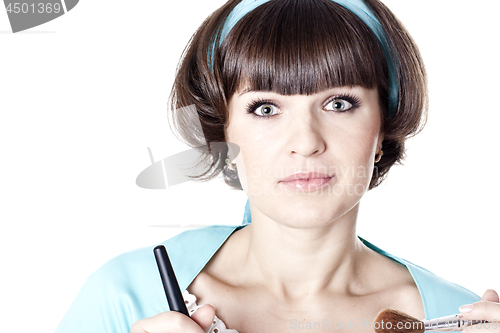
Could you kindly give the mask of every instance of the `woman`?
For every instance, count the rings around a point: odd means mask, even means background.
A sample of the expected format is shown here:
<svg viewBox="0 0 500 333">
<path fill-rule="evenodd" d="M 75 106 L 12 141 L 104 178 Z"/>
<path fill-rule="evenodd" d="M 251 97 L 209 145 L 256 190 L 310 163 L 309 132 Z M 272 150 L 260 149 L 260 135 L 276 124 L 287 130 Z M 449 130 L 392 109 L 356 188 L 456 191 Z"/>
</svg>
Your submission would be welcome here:
<svg viewBox="0 0 500 333">
<path fill-rule="evenodd" d="M 419 132 L 425 121 L 427 103 L 425 71 L 416 45 L 394 16 L 377 0 L 355 1 L 307 0 L 235 1 L 227 3 L 206 20 L 192 39 L 178 71 L 172 97 L 175 121 L 181 136 L 195 148 L 208 143 L 207 170 L 200 178 L 210 179 L 223 172 L 227 183 L 235 189 L 242 188 L 248 196 L 243 225 L 230 226 L 218 225 L 185 232 L 165 242 L 181 288 L 193 314 L 192 319 L 168 310 L 150 247 L 132 252 L 112 260 L 91 276 L 59 328 L 59 332 L 196 332 L 234 329 L 242 333 L 255 331 L 282 332 L 303 328 L 318 330 L 328 328 L 372 331 L 371 322 L 383 308 L 395 308 L 417 318 L 431 318 L 455 313 L 460 305 L 478 301 L 479 297 L 466 289 L 446 281 L 419 267 L 386 252 L 356 236 L 356 223 L 360 200 L 366 191 L 379 185 L 393 164 L 402 159 L 405 139 Z M 196 126 L 179 109 L 194 104 L 204 136 L 193 135 Z M 231 142 L 239 148 L 239 152 L 218 149 L 212 142 Z M 195 311 L 194 295 L 199 304 L 212 303 L 217 310 L 207 305 Z"/>
</svg>

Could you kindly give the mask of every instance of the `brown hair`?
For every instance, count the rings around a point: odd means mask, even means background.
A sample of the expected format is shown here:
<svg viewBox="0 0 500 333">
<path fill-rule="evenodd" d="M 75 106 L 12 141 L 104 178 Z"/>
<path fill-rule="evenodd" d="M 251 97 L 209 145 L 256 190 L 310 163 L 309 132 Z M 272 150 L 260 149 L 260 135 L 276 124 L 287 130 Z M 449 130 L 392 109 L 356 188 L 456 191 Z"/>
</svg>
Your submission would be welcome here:
<svg viewBox="0 0 500 333">
<path fill-rule="evenodd" d="M 428 100 L 425 69 L 418 49 L 411 37 L 396 17 L 379 0 L 364 0 L 371 7 L 384 29 L 394 59 L 397 64 L 399 83 L 399 102 L 395 115 L 389 119 L 387 110 L 388 100 L 387 82 L 388 72 L 385 57 L 378 41 L 372 31 L 352 12 L 331 0 L 272 0 L 261 5 L 243 17 L 221 42 L 220 32 L 229 13 L 242 0 L 230 0 L 207 18 L 193 36 L 184 53 L 179 66 L 171 95 L 171 107 L 174 126 L 184 141 L 192 147 L 199 147 L 211 142 L 224 142 L 228 116 L 227 103 L 234 93 L 244 84 L 251 90 L 270 91 L 285 95 L 302 94 L 311 94 L 339 86 L 361 86 L 367 88 L 378 88 L 383 130 L 385 135 L 382 147 L 384 154 L 374 170 L 369 189 L 374 188 L 381 183 L 392 165 L 403 162 L 405 151 L 405 140 L 419 132 L 425 126 Z M 217 177 L 223 169 L 228 149 L 211 149 L 209 144 L 209 150 L 202 162 L 206 164 L 206 171 L 194 179 L 204 181 Z M 206 142 L 194 134 L 184 113 L 179 108 L 195 105 Z M 241 189 L 241 183 L 224 175 L 225 183 L 236 189 Z M 220 44 L 213 54 L 213 64 L 209 51 Z"/>
</svg>

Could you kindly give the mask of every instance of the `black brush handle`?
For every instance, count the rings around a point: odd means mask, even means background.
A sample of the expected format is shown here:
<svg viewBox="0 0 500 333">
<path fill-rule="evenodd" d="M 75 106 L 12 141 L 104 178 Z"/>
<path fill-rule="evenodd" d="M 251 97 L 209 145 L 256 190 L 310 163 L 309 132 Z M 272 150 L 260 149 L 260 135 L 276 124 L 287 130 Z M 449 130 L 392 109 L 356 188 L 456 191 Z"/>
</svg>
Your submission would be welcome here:
<svg viewBox="0 0 500 333">
<path fill-rule="evenodd" d="M 167 299 L 170 310 L 179 312 L 189 317 L 189 315 L 177 281 L 166 250 L 163 244 L 155 247 L 153 251 L 155 256 L 161 278 Z"/>
</svg>

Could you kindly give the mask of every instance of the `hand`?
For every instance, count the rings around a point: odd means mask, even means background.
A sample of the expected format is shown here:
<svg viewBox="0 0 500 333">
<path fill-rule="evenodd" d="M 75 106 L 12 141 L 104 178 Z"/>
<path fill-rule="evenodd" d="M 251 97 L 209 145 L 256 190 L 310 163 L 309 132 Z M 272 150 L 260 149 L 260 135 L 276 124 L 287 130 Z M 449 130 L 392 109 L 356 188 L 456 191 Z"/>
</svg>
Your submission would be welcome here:
<svg viewBox="0 0 500 333">
<path fill-rule="evenodd" d="M 487 329 L 487 333 L 500 332 L 500 309 L 499 296 L 493 289 L 488 289 L 483 295 L 480 301 L 478 302 L 462 306 L 459 309 L 465 320 L 487 320 L 491 323 L 480 324 L 468 327 L 461 332 L 466 333 L 480 333 L 479 329 L 486 331 Z"/>
<path fill-rule="evenodd" d="M 206 304 L 199 308 L 189 317 L 188 317 L 181 313 L 173 311 L 164 312 L 152 317 L 140 320 L 134 323 L 131 329 L 130 333 L 205 333 L 210 327 L 215 317 L 215 309 L 211 304 Z"/>
</svg>

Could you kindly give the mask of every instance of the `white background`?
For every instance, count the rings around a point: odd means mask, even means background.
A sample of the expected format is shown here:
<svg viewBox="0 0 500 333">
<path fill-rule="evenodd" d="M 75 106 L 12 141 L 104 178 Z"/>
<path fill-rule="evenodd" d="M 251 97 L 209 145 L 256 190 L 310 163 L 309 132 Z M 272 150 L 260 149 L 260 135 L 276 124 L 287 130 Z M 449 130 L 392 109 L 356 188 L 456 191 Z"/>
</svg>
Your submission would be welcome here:
<svg viewBox="0 0 500 333">
<path fill-rule="evenodd" d="M 184 230 L 178 227 L 153 227 L 179 224 L 240 224 L 246 197 L 243 192 L 230 191 L 221 179 L 208 183 L 183 184 L 167 190 L 146 190 L 135 186 L 135 177 L 151 163 L 146 147 L 152 147 L 155 161 L 188 148 L 171 135 L 167 120 L 167 102 L 177 62 L 187 41 L 208 14 L 223 4 L 223 0 L 159 1 L 98 1 L 84 0 L 67 14 L 53 21 L 21 33 L 12 34 L 6 13 L 0 9 L 0 212 L 0 252 L 1 258 L 0 291 L 3 331 L 53 332 L 88 276 L 106 261 L 123 252 L 158 243 Z M 368 193 L 362 202 L 358 234 L 385 250 L 426 268 L 481 295 L 488 288 L 500 289 L 499 246 L 499 130 L 499 23 L 497 18 L 500 7 L 498 0 L 457 1 L 439 0 L 384 0 L 407 27 L 421 49 L 429 75 L 431 104 L 428 124 L 424 132 L 409 142 L 407 164 L 392 169 L 385 185 Z"/>
</svg>

